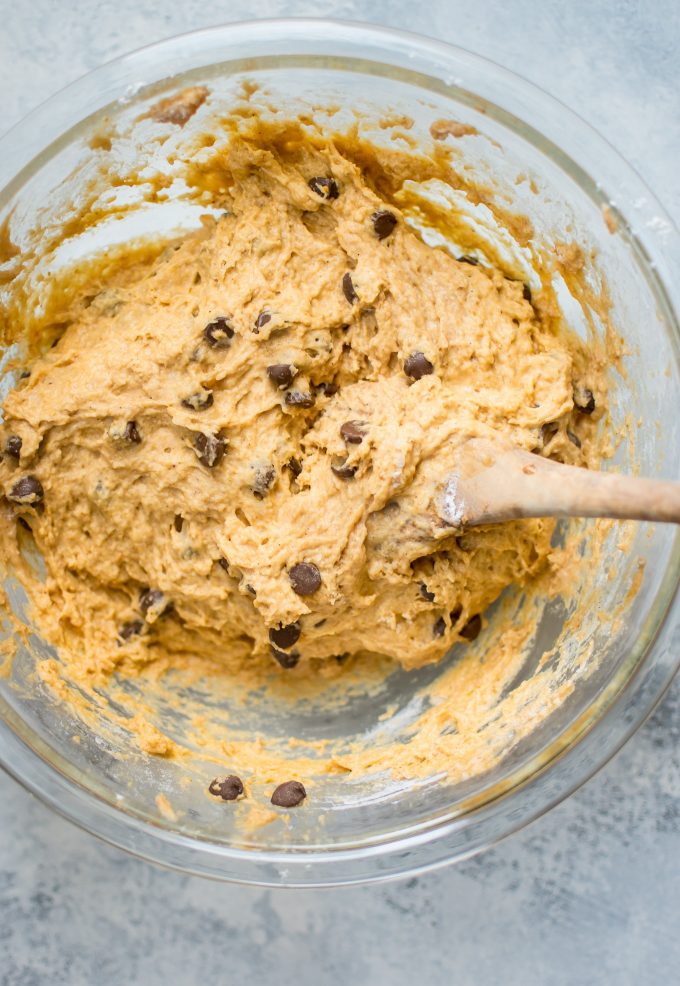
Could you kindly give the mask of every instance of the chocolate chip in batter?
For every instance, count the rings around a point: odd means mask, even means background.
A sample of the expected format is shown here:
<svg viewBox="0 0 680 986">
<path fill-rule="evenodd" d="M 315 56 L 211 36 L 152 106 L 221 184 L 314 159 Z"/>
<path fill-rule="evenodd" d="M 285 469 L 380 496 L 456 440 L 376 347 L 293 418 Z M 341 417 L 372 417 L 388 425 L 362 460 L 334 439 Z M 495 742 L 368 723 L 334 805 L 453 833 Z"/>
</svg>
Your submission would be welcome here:
<svg viewBox="0 0 680 986">
<path fill-rule="evenodd" d="M 132 637 L 140 635 L 144 627 L 144 621 L 136 619 L 124 623 L 121 627 L 118 635 L 123 641 L 127 641 Z"/>
<path fill-rule="evenodd" d="M 310 179 L 308 183 L 309 187 L 318 195 L 325 200 L 337 199 L 339 194 L 339 187 L 337 182 L 334 178 L 321 176 Z"/>
<path fill-rule="evenodd" d="M 232 326 L 226 316 L 218 316 L 206 325 L 203 331 L 204 340 L 214 349 L 225 349 L 229 347 L 234 336 L 235 332 Z"/>
<path fill-rule="evenodd" d="M 524 300 L 530 303 L 532 302 L 532 292 L 530 287 L 527 283 L 523 283 L 523 289 L 522 294 Z"/>
<path fill-rule="evenodd" d="M 194 450 L 200 462 L 208 468 L 214 468 L 222 461 L 227 447 L 227 441 L 218 435 L 198 433 L 195 437 L 193 443 Z"/>
<path fill-rule="evenodd" d="M 269 630 L 269 638 L 271 643 L 279 648 L 288 649 L 294 645 L 299 639 L 301 632 L 300 624 L 297 621 L 288 625 L 284 626 L 280 624 L 276 627 Z"/>
<path fill-rule="evenodd" d="M 280 650 L 274 646 L 270 645 L 271 654 L 281 667 L 285 669 L 292 669 L 299 663 L 300 655 L 298 651 L 285 652 Z"/>
<path fill-rule="evenodd" d="M 174 518 L 174 528 L 177 533 L 181 532 L 183 527 L 183 518 L 181 514 L 176 514 Z"/>
<path fill-rule="evenodd" d="M 221 557 L 217 559 L 217 564 L 228 574 L 230 574 L 229 564 L 227 559 L 225 557 Z"/>
<path fill-rule="evenodd" d="M 322 580 L 320 572 L 317 566 L 313 563 L 302 562 L 295 565 L 289 570 L 289 579 L 293 589 L 299 596 L 306 596 L 314 594 L 319 588 Z"/>
<path fill-rule="evenodd" d="M 296 374 L 296 370 L 294 366 L 290 364 L 273 364 L 267 367 L 267 373 L 271 381 L 279 387 L 285 388 L 290 386 Z"/>
<path fill-rule="evenodd" d="M 541 438 L 542 446 L 544 447 L 550 443 L 559 430 L 559 426 L 558 422 L 548 422 L 541 426 Z"/>
<path fill-rule="evenodd" d="M 345 443 L 357 445 L 362 443 L 363 439 L 367 433 L 365 421 L 351 420 L 342 424 L 340 428 L 340 434 Z"/>
<path fill-rule="evenodd" d="M 573 400 L 576 407 L 581 413 L 589 415 L 593 413 L 596 407 L 595 399 L 592 391 L 587 388 L 579 386 L 575 386 L 573 392 Z"/>
<path fill-rule="evenodd" d="M 19 459 L 22 446 L 22 440 L 20 436 L 12 435 L 7 438 L 5 449 L 5 453 L 12 458 Z"/>
<path fill-rule="evenodd" d="M 23 505 L 35 505 L 43 501 L 44 496 L 44 492 L 41 482 L 35 477 L 30 475 L 22 477 L 13 484 L 8 495 L 8 499 L 15 503 Z"/>
<path fill-rule="evenodd" d="M 424 376 L 432 374 L 434 370 L 433 365 L 422 352 L 416 351 L 409 356 L 405 361 L 404 366 L 404 371 L 406 375 L 414 380 L 419 380 Z"/>
<path fill-rule="evenodd" d="M 252 490 L 255 497 L 260 500 L 264 499 L 269 492 L 276 479 L 276 471 L 273 465 L 269 464 L 258 464 L 255 468 L 255 475 Z"/>
<path fill-rule="evenodd" d="M 141 436 L 135 420 L 127 422 L 123 431 L 122 436 L 123 440 L 131 444 L 137 444 L 141 443 Z"/>
<path fill-rule="evenodd" d="M 345 298 L 352 305 L 360 299 L 354 287 L 352 278 L 349 272 L 344 274 L 342 281 L 342 287 Z"/>
<path fill-rule="evenodd" d="M 429 591 L 425 583 L 420 583 L 419 588 L 420 594 L 425 601 L 429 602 L 433 602 L 435 599 L 435 595 L 433 592 Z"/>
<path fill-rule="evenodd" d="M 181 402 L 183 407 L 196 411 L 201 411 L 210 408 L 214 402 L 213 392 L 209 390 L 201 390 L 184 398 Z"/>
<path fill-rule="evenodd" d="M 479 266 L 479 260 L 469 255 L 462 255 L 457 258 L 458 262 L 465 263 L 472 266 Z"/>
<path fill-rule="evenodd" d="M 582 445 L 581 441 L 578 435 L 571 431 L 567 429 L 567 437 L 576 447 L 580 449 Z"/>
<path fill-rule="evenodd" d="M 288 808 L 298 806 L 306 797 L 306 791 L 304 786 L 298 781 L 292 780 L 279 785 L 272 794 L 271 803 L 279 807 Z"/>
<path fill-rule="evenodd" d="M 446 623 L 443 617 L 439 617 L 433 626 L 433 635 L 436 637 L 442 637 L 446 630 Z"/>
<path fill-rule="evenodd" d="M 347 457 L 337 456 L 333 456 L 331 462 L 331 471 L 338 477 L 345 480 L 353 479 L 357 471 L 358 467 L 347 464 Z"/>
<path fill-rule="evenodd" d="M 297 478 L 301 474 L 302 470 L 302 465 L 299 460 L 295 457 L 291 457 L 285 465 L 285 466 L 291 473 L 294 478 Z"/>
<path fill-rule="evenodd" d="M 244 793 L 244 787 L 240 778 L 235 775 L 229 775 L 222 778 L 215 778 L 210 784 L 208 789 L 210 794 L 225 801 L 234 801 Z"/>
<path fill-rule="evenodd" d="M 481 630 L 482 624 L 481 616 L 478 613 L 469 619 L 458 633 L 465 639 L 470 642 L 475 640 L 478 636 Z"/>
<path fill-rule="evenodd" d="M 140 591 L 139 604 L 141 612 L 150 619 L 156 619 L 168 613 L 172 608 L 172 603 L 161 589 L 146 588 Z"/>
<path fill-rule="evenodd" d="M 287 391 L 285 398 L 285 402 L 287 406 L 302 408 L 311 408 L 315 403 L 315 397 L 311 394 L 297 390 Z"/>
<path fill-rule="evenodd" d="M 317 385 L 317 389 L 323 392 L 324 396 L 331 397 L 338 393 L 340 388 L 336 383 L 332 382 L 322 382 Z"/>
<path fill-rule="evenodd" d="M 252 330 L 254 334 L 259 334 L 260 329 L 264 327 L 267 323 L 271 321 L 272 315 L 269 310 L 265 309 L 258 314 L 254 326 Z"/>
<path fill-rule="evenodd" d="M 378 210 L 370 217 L 373 225 L 374 231 L 380 241 L 385 239 L 392 233 L 398 222 L 397 217 L 391 212 L 387 210 Z"/>
</svg>

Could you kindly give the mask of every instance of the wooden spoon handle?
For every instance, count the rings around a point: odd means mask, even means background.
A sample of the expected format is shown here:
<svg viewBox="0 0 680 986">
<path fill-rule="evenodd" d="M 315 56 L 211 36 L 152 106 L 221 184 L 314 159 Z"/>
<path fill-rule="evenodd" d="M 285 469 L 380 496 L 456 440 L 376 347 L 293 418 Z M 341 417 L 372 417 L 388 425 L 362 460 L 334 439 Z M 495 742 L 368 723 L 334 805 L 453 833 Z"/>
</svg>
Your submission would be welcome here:
<svg viewBox="0 0 680 986">
<path fill-rule="evenodd" d="M 473 440 L 467 456 L 474 458 L 477 465 L 452 471 L 439 504 L 441 517 L 454 526 L 468 526 L 525 517 L 600 517 L 680 523 L 680 483 L 599 472 L 562 464 L 522 450 L 490 451 L 482 442 Z"/>
</svg>

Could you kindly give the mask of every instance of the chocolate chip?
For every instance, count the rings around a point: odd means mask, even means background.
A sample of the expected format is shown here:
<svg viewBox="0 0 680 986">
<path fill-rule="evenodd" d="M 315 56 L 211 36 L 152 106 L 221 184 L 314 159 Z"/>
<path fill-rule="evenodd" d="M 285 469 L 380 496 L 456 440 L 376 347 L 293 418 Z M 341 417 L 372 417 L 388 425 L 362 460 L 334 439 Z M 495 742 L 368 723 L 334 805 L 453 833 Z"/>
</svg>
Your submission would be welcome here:
<svg viewBox="0 0 680 986">
<path fill-rule="evenodd" d="M 589 415 L 594 412 L 596 405 L 593 393 L 590 389 L 578 386 L 573 389 L 573 400 L 575 405 L 580 412 Z"/>
<path fill-rule="evenodd" d="M 25 505 L 33 505 L 42 502 L 44 496 L 44 492 L 41 482 L 35 477 L 30 475 L 22 477 L 14 483 L 8 495 L 8 499 L 18 504 Z"/>
<path fill-rule="evenodd" d="M 214 402 L 213 393 L 208 390 L 201 390 L 183 399 L 181 403 L 183 407 L 196 411 L 206 410 L 212 406 Z"/>
<path fill-rule="evenodd" d="M 259 334 L 259 330 L 265 326 L 272 318 L 271 312 L 265 309 L 257 316 L 252 332 L 255 334 Z"/>
<path fill-rule="evenodd" d="M 462 628 L 459 632 L 460 636 L 468 641 L 472 641 L 476 639 L 481 631 L 482 623 L 481 616 L 478 614 L 471 617 Z"/>
<path fill-rule="evenodd" d="M 456 605 L 449 615 L 452 625 L 455 625 L 458 621 L 462 613 L 462 606 Z"/>
<path fill-rule="evenodd" d="M 285 467 L 290 471 L 294 478 L 297 478 L 301 474 L 302 470 L 302 465 L 299 460 L 295 457 L 291 457 L 285 465 Z"/>
<path fill-rule="evenodd" d="M 297 390 L 287 391 L 285 398 L 285 402 L 289 407 L 310 408 L 315 405 L 315 399 L 314 395 Z"/>
<path fill-rule="evenodd" d="M 271 799 L 271 803 L 277 806 L 288 808 L 299 805 L 306 797 L 306 791 L 302 783 L 293 780 L 284 783 L 278 786 L 273 793 Z"/>
<path fill-rule="evenodd" d="M 342 424 L 340 430 L 340 434 L 346 444 L 353 444 L 357 445 L 362 443 L 363 439 L 367 433 L 365 421 L 351 420 Z"/>
<path fill-rule="evenodd" d="M 122 434 L 123 440 L 132 444 L 139 444 L 141 441 L 141 436 L 138 429 L 136 421 L 128 421 Z"/>
<path fill-rule="evenodd" d="M 352 466 L 347 463 L 347 457 L 333 456 L 331 463 L 331 468 L 334 474 L 341 479 L 348 480 L 354 478 L 358 468 L 358 466 Z"/>
<path fill-rule="evenodd" d="M 172 607 L 172 603 L 161 589 L 146 588 L 140 591 L 139 601 L 139 605 L 141 612 L 151 619 L 155 619 L 168 613 Z"/>
<path fill-rule="evenodd" d="M 435 594 L 427 589 L 426 583 L 420 583 L 419 588 L 421 597 L 428 602 L 433 602 L 435 599 Z"/>
<path fill-rule="evenodd" d="M 195 437 L 193 443 L 194 450 L 200 462 L 208 468 L 214 468 L 222 461 L 227 447 L 227 441 L 219 435 L 198 433 Z"/>
<path fill-rule="evenodd" d="M 387 210 L 378 210 L 370 217 L 373 225 L 374 231 L 380 241 L 385 239 L 392 233 L 398 222 L 397 217 L 391 212 Z"/>
<path fill-rule="evenodd" d="M 206 325 L 203 331 L 203 335 L 206 341 L 212 348 L 219 349 L 224 349 L 229 347 L 235 332 L 228 319 L 224 316 L 218 316 Z"/>
<path fill-rule="evenodd" d="M 573 432 L 567 429 L 567 437 L 576 447 L 580 449 L 582 445 L 580 438 Z"/>
<path fill-rule="evenodd" d="M 424 376 L 432 374 L 434 369 L 433 365 L 422 352 L 416 351 L 405 360 L 404 367 L 405 374 L 414 380 L 419 380 Z"/>
<path fill-rule="evenodd" d="M 289 570 L 289 578 L 293 589 L 299 596 L 306 596 L 314 594 L 319 588 L 321 584 L 321 575 L 317 566 L 312 563 L 303 562 L 295 565 Z"/>
<path fill-rule="evenodd" d="M 301 632 L 300 624 L 297 621 L 288 625 L 284 626 L 280 624 L 275 628 L 269 629 L 269 638 L 272 644 L 279 648 L 288 649 L 294 645 L 299 639 Z"/>
<path fill-rule="evenodd" d="M 446 623 L 443 617 L 439 617 L 433 626 L 433 635 L 436 637 L 442 637 L 446 630 Z"/>
<path fill-rule="evenodd" d="M 22 438 L 16 435 L 10 435 L 6 441 L 5 450 L 6 454 L 19 460 L 22 446 Z"/>
<path fill-rule="evenodd" d="M 553 438 L 559 431 L 559 424 L 556 422 L 548 422 L 541 426 L 541 437 L 542 445 L 545 446 L 550 443 Z"/>
<path fill-rule="evenodd" d="M 465 263 L 474 266 L 479 266 L 480 261 L 472 256 L 468 255 L 462 255 L 457 258 L 458 262 Z"/>
<path fill-rule="evenodd" d="M 144 627 L 144 621 L 136 619 L 124 623 L 119 630 L 119 637 L 124 641 L 128 641 L 131 637 L 140 635 Z"/>
<path fill-rule="evenodd" d="M 256 597 L 257 593 L 255 589 L 252 585 L 246 583 L 245 587 L 246 591 L 254 597 Z"/>
<path fill-rule="evenodd" d="M 274 364 L 267 367 L 267 373 L 271 381 L 280 387 L 284 388 L 289 387 L 293 380 L 296 373 L 294 366 L 289 364 Z"/>
<path fill-rule="evenodd" d="M 527 283 L 523 283 L 523 288 L 522 295 L 524 300 L 530 303 L 532 302 L 532 292 L 530 287 Z"/>
<path fill-rule="evenodd" d="M 339 194 L 339 186 L 335 179 L 322 176 L 311 178 L 308 183 L 309 187 L 318 195 L 325 200 L 337 199 Z"/>
<path fill-rule="evenodd" d="M 331 397 L 335 395 L 339 390 L 339 386 L 333 382 L 323 382 L 317 385 L 318 389 L 324 393 L 326 397 Z"/>
<path fill-rule="evenodd" d="M 23 528 L 28 531 L 32 533 L 32 529 L 30 525 L 24 517 L 19 516 L 17 519 L 18 524 Z"/>
<path fill-rule="evenodd" d="M 243 794 L 244 788 L 242 781 L 237 775 L 229 775 L 222 778 L 215 778 L 210 784 L 208 789 L 210 794 L 225 801 L 233 801 Z"/>
<path fill-rule="evenodd" d="M 292 669 L 299 663 L 300 655 L 298 651 L 285 652 L 278 649 L 272 645 L 270 645 L 270 650 L 272 655 L 281 667 L 285 669 Z"/>
<path fill-rule="evenodd" d="M 174 518 L 174 528 L 178 533 L 182 531 L 183 525 L 183 518 L 180 514 L 176 514 Z"/>
<path fill-rule="evenodd" d="M 262 500 L 269 492 L 276 479 L 276 473 L 275 469 L 271 464 L 259 465 L 255 467 L 255 476 L 252 488 L 253 493 L 256 498 Z"/>
<path fill-rule="evenodd" d="M 345 298 L 351 304 L 353 304 L 359 300 L 359 297 L 355 290 L 352 278 L 350 273 L 345 273 L 342 280 L 342 287 Z"/>
<path fill-rule="evenodd" d="M 217 558 L 217 564 L 228 574 L 230 573 L 228 560 L 224 557 Z"/>
<path fill-rule="evenodd" d="M 19 379 L 21 379 L 21 380 L 30 378 L 31 374 L 32 373 L 28 370 L 24 370 L 20 375 Z"/>
</svg>

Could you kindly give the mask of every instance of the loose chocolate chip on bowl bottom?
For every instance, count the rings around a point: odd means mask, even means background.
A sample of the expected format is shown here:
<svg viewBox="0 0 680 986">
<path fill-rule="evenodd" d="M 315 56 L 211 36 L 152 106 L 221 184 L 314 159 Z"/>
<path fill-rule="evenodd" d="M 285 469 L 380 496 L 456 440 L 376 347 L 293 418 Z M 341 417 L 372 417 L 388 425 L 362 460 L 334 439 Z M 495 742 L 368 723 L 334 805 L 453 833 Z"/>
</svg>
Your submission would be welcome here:
<svg viewBox="0 0 680 986">
<path fill-rule="evenodd" d="M 481 616 L 477 614 L 470 618 L 459 632 L 460 636 L 469 642 L 474 641 L 478 636 L 481 630 L 482 624 Z"/>
<path fill-rule="evenodd" d="M 339 187 L 337 181 L 331 177 L 320 176 L 311 178 L 308 182 L 309 187 L 318 195 L 325 200 L 337 199 L 339 194 Z"/>
<path fill-rule="evenodd" d="M 44 497 L 44 492 L 41 482 L 35 477 L 30 475 L 22 477 L 12 486 L 8 495 L 8 499 L 13 502 L 22 505 L 35 505 L 42 502 Z"/>
<path fill-rule="evenodd" d="M 123 641 L 129 641 L 132 637 L 139 636 L 144 628 L 144 621 L 136 619 L 124 623 L 121 627 L 118 634 L 119 638 Z"/>
<path fill-rule="evenodd" d="M 201 390 L 181 400 L 182 406 L 190 410 L 199 411 L 205 410 L 211 407 L 214 403 L 214 399 L 212 391 L 206 390 Z"/>
<path fill-rule="evenodd" d="M 208 468 L 214 468 L 222 461 L 227 447 L 227 441 L 223 438 L 214 434 L 206 434 L 200 433 L 195 436 L 193 443 L 194 450 L 200 462 Z"/>
<path fill-rule="evenodd" d="M 589 415 L 593 413 L 596 407 L 596 404 L 593 392 L 587 388 L 579 386 L 575 386 L 573 390 L 573 400 L 576 407 L 581 413 Z"/>
<path fill-rule="evenodd" d="M 218 316 L 206 325 L 203 331 L 204 340 L 214 349 L 225 349 L 229 347 L 234 336 L 235 332 L 228 319 L 224 316 Z"/>
<path fill-rule="evenodd" d="M 291 407 L 302 408 L 309 408 L 313 407 L 315 403 L 315 399 L 314 395 L 297 390 L 287 391 L 285 398 L 285 404 Z"/>
<path fill-rule="evenodd" d="M 273 364 L 267 367 L 267 373 L 270 379 L 276 386 L 284 388 L 289 387 L 293 380 L 296 374 L 296 368 L 290 364 Z"/>
<path fill-rule="evenodd" d="M 269 630 L 269 638 L 271 643 L 278 648 L 288 649 L 294 645 L 299 639 L 301 632 L 300 624 L 297 622 L 284 626 L 280 624 L 276 627 Z"/>
<path fill-rule="evenodd" d="M 215 778 L 210 784 L 208 789 L 210 794 L 225 801 L 233 801 L 240 797 L 244 792 L 244 787 L 240 778 L 235 775 L 229 775 L 222 778 Z"/>
<path fill-rule="evenodd" d="M 303 596 L 312 595 L 320 588 L 322 580 L 320 572 L 317 566 L 313 563 L 302 562 L 295 565 L 290 569 L 288 574 L 291 585 L 296 594 Z"/>
<path fill-rule="evenodd" d="M 287 808 L 294 807 L 300 804 L 306 797 L 306 791 L 304 786 L 298 781 L 293 780 L 280 784 L 273 793 L 271 799 L 271 803 L 277 806 Z"/>
<path fill-rule="evenodd" d="M 19 460 L 22 446 L 22 440 L 20 436 L 12 435 L 8 437 L 5 446 L 5 453 L 9 456 Z"/>
<path fill-rule="evenodd" d="M 340 434 L 346 444 L 361 444 L 367 433 L 366 423 L 362 421 L 352 420 L 342 424 L 340 428 Z"/>
<path fill-rule="evenodd" d="M 342 280 L 342 290 L 347 301 L 351 304 L 355 303 L 360 299 L 355 289 L 350 273 L 345 273 Z"/>
<path fill-rule="evenodd" d="M 406 375 L 414 380 L 419 380 L 424 376 L 432 374 L 434 370 L 433 365 L 422 352 L 416 351 L 407 358 L 404 363 L 404 371 Z"/>
<path fill-rule="evenodd" d="M 396 226 L 398 221 L 396 216 L 388 210 L 379 210 L 372 214 L 371 219 L 374 231 L 379 240 L 385 239 L 392 233 Z"/>
<path fill-rule="evenodd" d="M 436 637 L 442 637 L 446 630 L 446 623 L 443 617 L 439 617 L 433 626 L 433 635 Z"/>
<path fill-rule="evenodd" d="M 428 602 L 433 602 L 435 599 L 435 595 L 433 592 L 429 591 L 425 583 L 420 583 L 419 588 L 420 594 L 423 599 Z"/>
<path fill-rule="evenodd" d="M 271 654 L 280 666 L 285 669 L 292 669 L 299 663 L 300 657 L 299 652 L 295 651 L 286 652 L 280 650 L 272 645 L 270 645 Z"/>
</svg>

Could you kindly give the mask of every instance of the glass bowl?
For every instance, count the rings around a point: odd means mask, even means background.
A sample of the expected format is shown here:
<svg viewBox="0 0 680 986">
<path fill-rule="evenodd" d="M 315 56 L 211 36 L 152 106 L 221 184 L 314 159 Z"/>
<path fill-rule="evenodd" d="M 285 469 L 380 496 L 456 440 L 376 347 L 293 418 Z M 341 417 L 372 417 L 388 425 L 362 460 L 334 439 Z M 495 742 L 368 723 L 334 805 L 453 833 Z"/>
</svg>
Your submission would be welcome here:
<svg viewBox="0 0 680 986">
<path fill-rule="evenodd" d="M 103 127 L 126 136 L 115 150 L 122 166 L 161 168 L 173 140 L 145 145 L 145 128 L 129 129 L 151 104 L 186 85 L 206 85 L 225 108 L 252 80 L 288 110 L 326 111 L 334 129 L 359 121 L 370 139 L 433 149 L 430 124 L 442 119 L 459 120 L 485 134 L 457 143 L 460 167 L 488 179 L 509 208 L 531 218 L 537 242 L 578 241 L 592 260 L 591 283 L 610 292 L 613 324 L 626 342 L 625 371 L 616 378 L 610 422 L 615 432 L 627 429 L 611 465 L 678 479 L 680 250 L 677 232 L 656 199 L 613 149 L 575 114 L 524 80 L 469 52 L 405 33 L 327 20 L 287 20 L 232 24 L 165 41 L 107 64 L 61 91 L 0 140 L 0 222 L 7 219 L 19 244 L 39 227 L 46 245 L 79 186 L 97 180 L 95 158 Z M 140 856 L 190 872 L 259 885 L 320 886 L 379 880 L 461 859 L 492 844 L 557 804 L 602 766 L 645 719 L 671 680 L 680 659 L 677 589 L 680 556 L 678 534 L 671 525 L 629 525 L 625 551 L 617 528 L 604 529 L 600 567 L 607 577 L 586 579 L 570 612 L 561 603 L 547 603 L 515 688 L 546 671 L 569 689 L 553 709 L 527 704 L 520 712 L 533 728 L 507 731 L 496 767 L 454 783 L 438 777 L 402 781 L 382 772 L 353 783 L 331 775 L 317 778 L 305 809 L 243 834 L 196 784 L 215 770 L 207 761 L 189 779 L 172 761 L 147 756 L 135 748 L 124 728 L 100 736 L 94 720 L 76 717 L 35 674 L 35 661 L 52 653 L 35 632 L 23 640 L 0 683 L 0 760 L 12 775 L 56 810 L 99 837 Z M 455 649 L 449 660 L 416 672 L 393 671 L 368 695 L 350 693 L 331 713 L 322 696 L 300 708 L 265 709 L 255 696 L 247 707 L 231 707 L 229 695 L 184 691 L 184 699 L 205 703 L 217 722 L 227 713 L 240 729 L 273 744 L 292 733 L 301 742 L 322 738 L 332 744 L 404 741 L 428 699 L 428 689 L 457 659 Z M 179 195 L 173 208 L 138 209 L 136 226 L 127 220 L 97 239 L 96 223 L 80 243 L 81 253 L 143 232 L 162 233 L 195 226 L 199 216 Z M 598 328 L 595 313 L 562 282 L 559 294 L 567 320 L 578 333 Z M 151 710 L 181 736 L 187 725 L 167 704 L 172 681 Z M 30 616 L 18 584 L 6 579 L 7 602 L 30 629 Z M 15 382 L 3 361 L 2 394 Z M 516 243 L 505 242 L 517 265 L 523 260 Z M 494 620 L 477 645 L 491 646 Z M 575 534 L 587 540 L 588 525 L 574 525 Z"/>
</svg>

